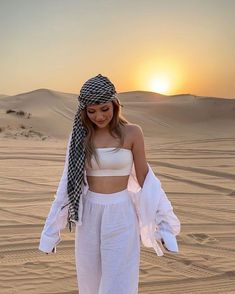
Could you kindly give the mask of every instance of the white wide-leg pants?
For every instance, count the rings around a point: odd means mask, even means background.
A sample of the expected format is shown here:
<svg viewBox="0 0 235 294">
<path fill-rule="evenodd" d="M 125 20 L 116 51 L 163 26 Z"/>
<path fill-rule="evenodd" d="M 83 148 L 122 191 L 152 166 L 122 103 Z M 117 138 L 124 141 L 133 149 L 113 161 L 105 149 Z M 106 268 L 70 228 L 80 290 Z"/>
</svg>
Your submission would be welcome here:
<svg viewBox="0 0 235 294">
<path fill-rule="evenodd" d="M 134 206 L 132 202 L 127 189 L 119 192 L 108 194 L 97 193 L 90 191 L 83 197 L 84 201 L 82 222 L 81 226 L 76 225 L 75 246 L 75 250 L 76 264 L 79 294 L 134 294 L 138 293 L 139 270 L 140 256 L 140 235 L 137 217 Z"/>
</svg>

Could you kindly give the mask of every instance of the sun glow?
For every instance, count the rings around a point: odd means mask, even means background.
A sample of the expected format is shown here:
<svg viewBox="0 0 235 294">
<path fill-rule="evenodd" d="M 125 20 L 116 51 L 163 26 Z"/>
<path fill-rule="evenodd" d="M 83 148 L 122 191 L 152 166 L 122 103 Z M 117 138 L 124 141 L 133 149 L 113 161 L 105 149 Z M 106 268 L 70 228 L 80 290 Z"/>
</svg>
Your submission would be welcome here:
<svg viewBox="0 0 235 294">
<path fill-rule="evenodd" d="M 136 83 L 135 87 L 146 91 L 150 91 L 165 95 L 173 95 L 180 91 L 181 91 L 182 83 L 184 79 L 183 67 L 182 63 L 179 63 L 178 61 L 171 58 L 162 56 L 158 58 L 150 58 L 139 63 L 136 69 L 136 77 L 135 79 Z"/>
<path fill-rule="evenodd" d="M 162 94 L 167 94 L 169 92 L 170 88 L 170 81 L 168 77 L 166 76 L 157 76 L 159 77 L 155 77 L 150 80 L 149 85 L 151 91 L 156 92 Z"/>
</svg>

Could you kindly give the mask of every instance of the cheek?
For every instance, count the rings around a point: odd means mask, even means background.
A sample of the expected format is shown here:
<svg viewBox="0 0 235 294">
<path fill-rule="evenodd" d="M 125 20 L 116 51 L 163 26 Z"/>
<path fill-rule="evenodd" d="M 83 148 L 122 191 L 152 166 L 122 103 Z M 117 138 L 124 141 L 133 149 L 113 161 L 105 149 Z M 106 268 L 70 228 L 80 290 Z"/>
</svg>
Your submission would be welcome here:
<svg viewBox="0 0 235 294">
<path fill-rule="evenodd" d="M 113 115 L 113 110 L 110 110 L 109 112 L 109 116 L 112 117 Z"/>
<path fill-rule="evenodd" d="M 93 120 L 94 114 L 87 113 L 88 118 L 91 120 Z"/>
</svg>

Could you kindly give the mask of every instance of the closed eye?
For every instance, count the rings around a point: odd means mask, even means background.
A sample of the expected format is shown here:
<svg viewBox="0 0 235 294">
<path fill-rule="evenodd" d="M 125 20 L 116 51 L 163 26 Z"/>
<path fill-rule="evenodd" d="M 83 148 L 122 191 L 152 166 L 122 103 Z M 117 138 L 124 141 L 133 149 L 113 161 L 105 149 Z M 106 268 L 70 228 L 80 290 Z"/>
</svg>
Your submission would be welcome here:
<svg viewBox="0 0 235 294">
<path fill-rule="evenodd" d="M 109 110 L 109 108 L 105 109 L 102 109 L 103 112 L 105 112 Z M 87 112 L 91 114 L 95 113 L 95 112 L 87 110 L 89 111 Z"/>
</svg>

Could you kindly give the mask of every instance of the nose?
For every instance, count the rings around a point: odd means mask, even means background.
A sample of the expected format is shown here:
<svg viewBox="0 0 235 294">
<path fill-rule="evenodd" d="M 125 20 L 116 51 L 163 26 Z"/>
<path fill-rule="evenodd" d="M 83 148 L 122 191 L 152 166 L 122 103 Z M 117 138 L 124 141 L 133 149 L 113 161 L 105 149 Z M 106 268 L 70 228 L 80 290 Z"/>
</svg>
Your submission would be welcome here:
<svg viewBox="0 0 235 294">
<path fill-rule="evenodd" d="M 96 115 L 95 120 L 99 122 L 102 121 L 104 121 L 105 117 L 103 113 L 101 112 L 100 112 L 96 113 Z"/>
<path fill-rule="evenodd" d="M 104 115 L 102 114 L 97 114 L 96 116 L 96 120 L 97 122 L 101 122 L 104 121 Z"/>
</svg>

